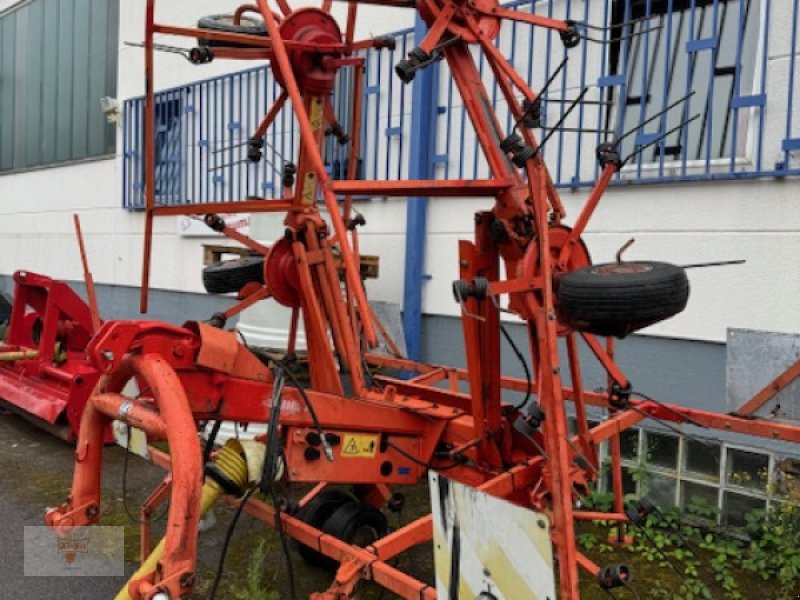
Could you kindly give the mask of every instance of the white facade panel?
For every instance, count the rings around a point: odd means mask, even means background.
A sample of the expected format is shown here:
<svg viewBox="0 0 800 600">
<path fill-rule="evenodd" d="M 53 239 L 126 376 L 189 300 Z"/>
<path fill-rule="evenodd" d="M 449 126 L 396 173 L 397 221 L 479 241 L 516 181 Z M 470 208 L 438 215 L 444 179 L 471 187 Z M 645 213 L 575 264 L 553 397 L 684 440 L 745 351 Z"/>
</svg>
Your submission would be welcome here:
<svg viewBox="0 0 800 600">
<path fill-rule="evenodd" d="M 800 328 L 800 212 L 797 208 L 800 186 L 797 179 L 752 182 L 713 182 L 615 188 L 606 193 L 585 236 L 595 261 L 608 261 L 629 237 L 637 238 L 625 258 L 664 260 L 681 264 L 742 258 L 748 261 L 744 266 L 691 270 L 692 296 L 686 313 L 646 331 L 658 335 L 724 342 L 726 326 L 799 332 Z M 121 158 L 113 159 L 0 176 L 0 273 L 7 274 L 19 268 L 38 270 L 59 278 L 80 279 L 82 274 L 72 226 L 72 212 L 80 213 L 95 280 L 99 283 L 137 286 L 140 278 L 143 216 L 121 210 Z M 423 285 L 425 313 L 457 315 L 459 310 L 450 293 L 450 282 L 458 275 L 457 239 L 472 237 L 474 211 L 491 208 L 490 199 L 431 199 L 428 218 L 426 270 L 432 279 Z M 368 220 L 361 232 L 361 251 L 381 256 L 381 279 L 366 283 L 372 299 L 401 302 L 403 286 L 405 201 L 376 199 L 355 204 Z M 165 217 L 155 220 L 153 287 L 201 292 L 202 243 L 210 239 L 178 237 L 175 218 Z M 780 53 L 791 33 L 789 14 L 782 14 L 784 3 L 773 3 L 774 11 L 770 42 L 771 79 L 767 81 L 765 169 L 782 159 L 779 142 L 786 136 L 786 93 L 789 56 Z M 121 2 L 118 97 L 122 99 L 143 93 L 143 51 L 123 44 L 143 40 L 143 3 Z M 251 66 L 221 59 L 203 67 L 194 67 L 178 56 L 157 52 L 157 87 L 163 88 Z M 359 6 L 359 36 L 377 35 L 413 25 L 413 10 Z M 158 1 L 159 20 L 193 26 L 199 16 L 233 10 L 239 3 L 211 1 L 180 2 Z M 528 26 L 517 26 L 514 66 L 526 75 L 544 55 L 542 35 L 529 48 Z M 557 97 L 574 98 L 581 84 L 595 84 L 600 72 L 600 60 L 588 60 L 585 73 L 575 68 Z M 574 156 L 575 134 L 552 139 L 544 156 L 554 170 L 558 159 Z M 451 133 L 450 145 L 456 158 L 462 145 L 470 174 L 475 137 L 467 133 L 463 140 Z M 594 171 L 593 135 L 585 136 L 581 158 L 581 180 Z M 572 222 L 588 191 L 561 192 Z M 388 146 L 395 157 L 400 149 L 399 140 L 379 135 L 378 155 L 382 161 Z M 405 127 L 410 125 L 410 103 L 392 102 L 392 115 L 406 114 Z M 437 124 L 437 152 L 443 152 L 447 142 L 442 117 Z M 588 21 L 602 21 L 600 3 L 592 3 Z M 461 122 L 461 104 L 453 95 L 452 120 Z M 188 41 L 162 36 L 160 43 L 188 46 Z M 334 10 L 342 24 L 346 3 L 334 3 Z M 756 110 L 740 110 L 740 120 L 756 119 Z M 800 129 L 800 110 L 792 115 L 795 137 Z M 451 160 L 447 176 L 458 178 L 458 165 Z M 390 75 L 389 64 L 382 58 L 382 82 Z M 447 83 L 442 78 L 439 98 L 447 98 Z M 800 96 L 800 77 L 795 77 L 795 104 Z M 586 122 L 594 122 L 592 107 L 585 107 Z M 382 132 L 390 123 L 384 116 L 377 129 Z M 551 64 L 561 60 L 561 51 L 552 54 Z M 510 55 L 510 45 L 504 40 L 501 49 Z M 404 157 L 411 151 L 406 139 L 403 144 Z M 15 3 L 0 0 L 0 10 Z M 577 113 L 565 124 L 575 127 Z M 589 97 L 598 97 L 598 90 L 590 90 Z M 395 93 L 402 86 L 394 80 Z M 800 161 L 799 152 L 791 160 Z"/>
</svg>

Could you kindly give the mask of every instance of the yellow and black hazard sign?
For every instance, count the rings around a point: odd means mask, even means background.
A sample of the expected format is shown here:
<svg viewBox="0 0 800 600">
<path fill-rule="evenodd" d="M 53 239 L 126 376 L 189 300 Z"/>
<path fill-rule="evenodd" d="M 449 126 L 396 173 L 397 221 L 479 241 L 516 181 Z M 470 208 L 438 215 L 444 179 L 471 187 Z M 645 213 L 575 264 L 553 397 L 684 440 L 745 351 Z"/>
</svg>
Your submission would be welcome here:
<svg viewBox="0 0 800 600">
<path fill-rule="evenodd" d="M 341 456 L 345 458 L 373 458 L 376 453 L 378 442 L 378 435 L 351 434 L 346 434 L 342 436 Z"/>
</svg>

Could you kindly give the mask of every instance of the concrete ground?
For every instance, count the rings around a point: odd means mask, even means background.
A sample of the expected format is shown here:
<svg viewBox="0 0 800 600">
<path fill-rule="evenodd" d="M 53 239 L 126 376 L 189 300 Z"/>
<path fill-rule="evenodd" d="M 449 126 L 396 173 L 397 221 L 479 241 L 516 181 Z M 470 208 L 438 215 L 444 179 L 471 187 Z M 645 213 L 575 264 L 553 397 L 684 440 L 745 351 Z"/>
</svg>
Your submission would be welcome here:
<svg viewBox="0 0 800 600">
<path fill-rule="evenodd" d="M 0 556 L 0 599 L 49 600 L 55 598 L 67 600 L 105 600 L 113 598 L 126 581 L 126 577 L 25 577 L 23 567 L 23 534 L 25 525 L 42 525 L 46 508 L 62 503 L 69 492 L 73 467 L 73 447 L 39 429 L 18 416 L 0 408 Z M 244 599 L 276 600 L 289 598 L 287 570 L 279 538 L 275 531 L 243 514 L 233 535 L 217 600 Z M 117 447 L 106 448 L 103 478 L 102 525 L 124 525 L 126 545 L 126 575 L 131 575 L 137 566 L 139 541 L 138 526 L 130 522 L 122 503 L 122 479 L 125 451 Z M 224 507 L 214 508 L 215 524 L 200 534 L 198 561 L 198 583 L 192 598 L 207 598 L 210 584 L 217 569 L 220 552 L 232 511 Z M 129 460 L 128 485 L 128 505 L 134 514 L 139 504 L 165 474 L 162 470 L 132 455 Z M 332 573 L 323 569 L 307 567 L 293 548 L 291 553 L 297 599 L 306 598 L 311 592 L 325 590 L 332 579 Z M 419 548 L 406 553 L 400 559 L 400 568 L 431 573 L 431 556 L 427 549 Z M 357 596 L 364 600 L 389 600 L 397 597 L 370 584 L 362 584 Z M 389 523 L 395 527 L 401 525 L 400 518 L 392 515 Z M 424 500 L 424 490 L 419 490 L 420 501 Z M 153 526 L 163 528 L 163 521 Z"/>
</svg>

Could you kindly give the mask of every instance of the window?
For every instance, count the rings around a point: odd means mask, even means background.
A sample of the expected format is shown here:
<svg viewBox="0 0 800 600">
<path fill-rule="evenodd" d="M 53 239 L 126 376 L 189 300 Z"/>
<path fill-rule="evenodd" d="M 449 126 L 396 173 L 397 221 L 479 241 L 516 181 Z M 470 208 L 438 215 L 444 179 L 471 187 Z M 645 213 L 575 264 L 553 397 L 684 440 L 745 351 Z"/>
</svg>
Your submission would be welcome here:
<svg viewBox="0 0 800 600">
<path fill-rule="evenodd" d="M 733 492 L 725 492 L 723 501 L 722 520 L 722 524 L 737 527 L 741 527 L 746 525 L 746 516 L 754 511 L 766 509 L 766 500 L 758 497 L 740 494 Z"/>
<path fill-rule="evenodd" d="M 729 484 L 739 487 L 762 491 L 766 490 L 769 473 L 769 459 L 767 455 L 736 449 L 728 449 L 727 460 L 727 480 Z"/>
<path fill-rule="evenodd" d="M 621 457 L 625 459 L 635 460 L 639 454 L 639 429 L 628 429 L 620 433 L 620 439 Z"/>
<path fill-rule="evenodd" d="M 154 173 L 156 202 L 160 204 L 170 204 L 179 203 L 181 199 L 182 170 L 181 99 L 177 94 L 173 97 L 160 98 L 155 105 L 155 168 Z"/>
<path fill-rule="evenodd" d="M 0 14 L 0 173 L 68 161 L 111 154 L 115 151 L 115 125 L 109 124 L 100 106 L 100 98 L 116 96 L 119 0 L 33 0 L 16 5 Z"/>
<path fill-rule="evenodd" d="M 615 0 L 613 22 L 620 23 L 647 16 L 653 17 L 630 24 L 609 51 L 611 72 L 623 75 L 624 84 L 616 88 L 616 110 L 612 112 L 610 126 L 619 125 L 622 132 L 628 131 L 694 91 L 692 98 L 663 115 L 623 142 L 622 154 L 627 157 L 638 145 L 645 145 L 671 130 L 679 128 L 644 152 L 639 162 L 644 163 L 668 160 L 703 160 L 744 155 L 748 111 L 738 109 L 754 106 L 762 100 L 753 91 L 755 80 L 757 47 L 759 39 L 761 0 Z M 696 114 L 702 115 L 688 126 L 680 128 L 681 123 Z"/>
<path fill-rule="evenodd" d="M 696 519 L 718 522 L 735 527 L 743 526 L 747 515 L 753 511 L 763 509 L 769 504 L 800 493 L 800 484 L 796 485 L 800 471 L 800 459 L 785 457 L 778 459 L 758 450 L 733 446 L 719 440 L 703 439 L 644 429 L 631 428 L 621 434 L 623 485 L 625 494 L 647 497 L 657 505 L 665 508 L 676 506 Z M 613 489 L 609 447 L 601 447 L 600 458 L 605 467 L 600 483 L 600 489 L 607 492 Z"/>
<path fill-rule="evenodd" d="M 720 478 L 720 444 L 715 442 L 686 439 L 686 446 L 685 470 L 694 477 L 705 479 L 718 483 Z"/>
<path fill-rule="evenodd" d="M 661 434 L 653 432 L 646 432 L 646 459 L 648 463 L 654 466 L 675 470 L 677 467 L 679 447 L 679 440 L 678 436 Z"/>
</svg>

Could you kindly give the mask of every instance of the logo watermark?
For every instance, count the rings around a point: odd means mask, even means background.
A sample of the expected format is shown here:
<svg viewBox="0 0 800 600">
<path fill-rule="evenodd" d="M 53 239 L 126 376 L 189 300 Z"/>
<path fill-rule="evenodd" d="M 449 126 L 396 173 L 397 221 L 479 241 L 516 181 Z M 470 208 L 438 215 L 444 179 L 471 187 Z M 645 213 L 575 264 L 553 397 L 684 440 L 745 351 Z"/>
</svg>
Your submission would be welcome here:
<svg viewBox="0 0 800 600">
<path fill-rule="evenodd" d="M 24 526 L 24 576 L 124 576 L 124 526 L 97 526 L 64 528 L 58 530 L 43 526 Z"/>
</svg>

